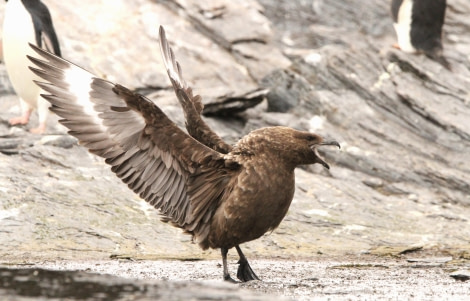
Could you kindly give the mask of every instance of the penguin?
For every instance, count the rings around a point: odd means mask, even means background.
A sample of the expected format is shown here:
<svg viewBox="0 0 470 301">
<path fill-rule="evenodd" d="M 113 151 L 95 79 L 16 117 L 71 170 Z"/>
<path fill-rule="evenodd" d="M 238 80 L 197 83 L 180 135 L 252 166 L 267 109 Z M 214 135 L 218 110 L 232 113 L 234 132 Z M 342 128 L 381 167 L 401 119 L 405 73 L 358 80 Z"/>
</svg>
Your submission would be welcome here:
<svg viewBox="0 0 470 301">
<path fill-rule="evenodd" d="M 38 112 L 39 126 L 30 130 L 33 133 L 41 134 L 45 132 L 47 117 L 49 113 L 49 103 L 40 96 L 41 91 L 33 81 L 38 79 L 28 68 L 29 62 L 26 55 L 35 55 L 27 43 L 31 43 L 37 46 L 55 54 L 61 56 L 59 42 L 54 28 L 49 10 L 45 4 L 39 0 L 6 0 L 5 12 L 3 28 L 3 58 L 9 78 L 15 91 L 20 99 L 22 116 L 9 119 L 10 125 L 24 125 L 28 123 L 33 110 L 37 109 Z"/>
<path fill-rule="evenodd" d="M 395 47 L 400 49 L 405 52 L 412 53 L 422 53 L 441 64 L 446 68 L 450 70 L 450 63 L 443 57 L 442 34 L 442 29 L 444 22 L 446 6 L 446 0 L 392 0 L 391 5 L 391 11 L 398 42 Z"/>
</svg>

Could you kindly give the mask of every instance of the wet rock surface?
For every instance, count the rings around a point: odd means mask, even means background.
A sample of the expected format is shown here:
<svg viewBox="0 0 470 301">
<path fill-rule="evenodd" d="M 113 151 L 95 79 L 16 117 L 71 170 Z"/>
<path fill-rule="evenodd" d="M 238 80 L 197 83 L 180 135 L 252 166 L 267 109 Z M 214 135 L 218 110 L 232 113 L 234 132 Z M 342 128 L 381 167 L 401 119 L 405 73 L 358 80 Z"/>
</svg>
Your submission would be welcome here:
<svg viewBox="0 0 470 301">
<path fill-rule="evenodd" d="M 434 283 L 431 276 L 437 273 L 449 284 L 441 297 L 458 289 L 453 283 L 468 276 L 470 240 L 470 99 L 470 35 L 470 4 L 465 0 L 449 0 L 444 33 L 444 54 L 452 66 L 452 72 L 424 56 L 405 54 L 391 47 L 395 39 L 387 1 L 348 0 L 344 1 L 214 1 L 155 1 L 147 0 L 91 2 L 45 0 L 50 8 L 63 50 L 64 57 L 103 77 L 140 91 L 155 101 L 180 126 L 184 125 L 183 116 L 166 76 L 156 40 L 158 25 L 164 25 L 187 80 L 206 105 L 207 121 L 226 141 L 234 142 L 250 130 L 264 126 L 283 125 L 332 137 L 342 144 L 341 152 L 324 149 L 324 155 L 332 168 L 326 171 L 320 166 L 310 166 L 296 170 L 296 194 L 288 215 L 277 230 L 242 246 L 255 268 L 259 258 L 277 258 L 281 267 L 279 285 L 290 285 L 286 279 L 289 267 L 299 257 L 313 268 L 323 262 L 318 256 L 349 255 L 343 265 L 362 264 L 365 255 L 389 258 L 380 264 L 393 264 L 393 258 L 416 254 L 418 259 L 450 257 L 456 265 L 451 268 L 434 267 L 422 270 L 417 277 Z M 143 260 L 174 259 L 219 259 L 219 251 L 202 251 L 178 230 L 160 222 L 157 212 L 127 189 L 100 159 L 88 154 L 51 116 L 46 135 L 32 135 L 27 130 L 36 125 L 37 117 L 27 127 L 9 127 L 7 120 L 19 113 L 19 102 L 9 83 L 4 66 L 0 64 L 0 255 L 3 263 L 37 264 L 46 260 L 64 260 L 44 267 L 55 268 L 72 260 L 105 260 L 111 257 Z M 304 288 L 315 296 L 329 296 L 330 288 L 351 297 L 360 292 L 346 289 L 351 282 L 329 271 L 310 276 L 327 282 L 318 290 L 318 281 Z M 389 269 L 371 268 L 359 277 L 372 277 L 383 272 L 393 287 L 419 287 L 421 282 L 393 282 L 400 273 Z M 285 295 L 285 290 L 272 290 L 269 285 L 257 282 L 244 287 L 258 291 Z M 222 271 L 217 266 L 213 272 L 202 271 L 217 280 Z M 214 261 L 200 261 L 193 268 L 204 269 Z M 178 261 L 180 275 L 176 280 L 194 280 L 184 274 Z M 293 277 L 294 285 L 303 285 L 302 278 Z M 256 272 L 266 280 L 266 269 Z"/>
<path fill-rule="evenodd" d="M 41 262 L 31 265 L 0 268 L 0 297 L 14 295 L 25 298 L 34 297 L 36 301 L 51 298 L 66 298 L 70 300 L 107 300 L 111 298 L 119 300 L 320 300 L 402 300 L 445 300 L 451 296 L 451 300 L 467 300 L 470 287 L 470 281 L 463 281 L 463 271 L 450 272 L 459 266 L 449 257 L 422 257 L 427 254 L 419 254 L 419 257 L 411 257 L 407 260 L 394 258 L 349 257 L 335 258 L 318 256 L 315 261 L 295 260 L 255 260 L 252 265 L 263 276 L 261 281 L 253 281 L 242 284 L 230 284 L 220 281 L 220 261 L 131 261 L 125 260 L 103 261 L 53 261 Z M 235 257 L 230 268 L 234 269 Z"/>
<path fill-rule="evenodd" d="M 286 300 L 288 299 L 239 289 L 235 286 L 219 282 L 213 282 L 207 283 L 195 281 L 190 282 L 176 281 L 147 281 L 131 279 L 127 279 L 120 277 L 76 271 L 60 271 L 37 268 L 17 269 L 0 268 L 0 296 L 7 297 L 16 295 L 17 300 L 33 298 L 37 300 L 58 299 L 77 300 L 206 300 L 210 299 L 215 300 Z"/>
</svg>

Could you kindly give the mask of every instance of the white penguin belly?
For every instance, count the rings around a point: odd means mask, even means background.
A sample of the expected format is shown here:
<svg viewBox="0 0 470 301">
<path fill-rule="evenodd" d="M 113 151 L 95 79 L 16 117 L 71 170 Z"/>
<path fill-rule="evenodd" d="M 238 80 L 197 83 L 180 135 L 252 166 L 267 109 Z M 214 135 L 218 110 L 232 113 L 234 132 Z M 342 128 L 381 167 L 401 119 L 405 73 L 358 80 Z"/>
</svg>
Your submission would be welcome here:
<svg viewBox="0 0 470 301">
<path fill-rule="evenodd" d="M 11 82 L 18 96 L 28 103 L 32 108 L 36 108 L 40 90 L 38 86 L 33 83 L 33 80 L 38 79 L 27 67 L 31 64 L 25 55 L 34 55 L 34 51 L 29 47 L 28 43 L 32 43 L 36 45 L 35 32 L 31 16 L 21 2 L 21 0 L 9 0 L 6 5 L 3 29 L 3 53 L 5 65 Z"/>
<path fill-rule="evenodd" d="M 393 24 L 397 35 L 398 45 L 402 51 L 412 53 L 416 52 L 415 47 L 411 43 L 411 36 L 410 36 L 412 20 L 412 4 L 413 6 L 412 0 L 404 0 L 399 10 L 397 21 L 398 22 Z"/>
</svg>

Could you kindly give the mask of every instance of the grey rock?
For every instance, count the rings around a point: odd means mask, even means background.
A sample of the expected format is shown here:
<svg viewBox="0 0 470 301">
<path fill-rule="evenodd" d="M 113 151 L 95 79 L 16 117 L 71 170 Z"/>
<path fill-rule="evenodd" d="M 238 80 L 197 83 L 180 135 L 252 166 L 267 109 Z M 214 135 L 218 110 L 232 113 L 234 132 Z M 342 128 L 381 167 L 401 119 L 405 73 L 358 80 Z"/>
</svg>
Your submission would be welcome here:
<svg viewBox="0 0 470 301">
<path fill-rule="evenodd" d="M 381 248 L 399 247 L 407 250 L 417 245 L 437 256 L 469 245 L 470 187 L 470 84 L 470 36 L 469 2 L 465 0 L 450 0 L 444 28 L 444 54 L 453 66 L 452 73 L 424 56 L 406 54 L 390 47 L 396 41 L 387 3 L 379 0 L 315 1 L 312 8 L 312 1 L 208 1 L 161 1 L 139 0 L 104 3 L 50 0 L 47 4 L 52 12 L 66 58 L 89 69 L 98 75 L 142 91 L 160 106 L 180 126 L 184 126 L 183 116 L 162 66 L 156 40 L 158 24 L 164 25 L 188 81 L 207 107 L 220 105 L 221 96 L 240 95 L 268 85 L 272 98 L 233 117 L 205 118 L 224 139 L 233 142 L 247 131 L 267 125 L 285 125 L 331 137 L 341 142 L 342 150 L 323 154 L 332 167 L 329 171 L 317 166 L 297 170 L 296 194 L 287 217 L 276 231 L 244 246 L 248 257 L 314 258 L 319 254 L 363 254 Z M 159 221 L 158 213 L 132 193 L 112 173 L 104 163 L 67 138 L 57 138 L 52 144 L 27 133 L 27 128 L 9 127 L 6 121 L 19 111 L 17 101 L 11 90 L 2 86 L 0 102 L 0 255 L 4 261 L 38 261 L 57 258 L 107 258 L 111 255 L 150 255 L 154 258 L 220 258 L 217 251 L 201 251 L 181 232 Z M 66 135 L 64 130 L 51 118 L 47 135 Z"/>
<path fill-rule="evenodd" d="M 6 95 L 14 93 L 14 91 L 11 83 L 6 72 L 6 68 L 2 61 L 2 63 L 0 65 L 0 96 Z"/>
<path fill-rule="evenodd" d="M 252 91 L 249 91 L 240 95 L 221 95 L 219 98 L 219 102 L 210 103 L 205 105 L 202 113 L 206 116 L 232 116 L 236 114 L 244 111 L 249 108 L 256 106 L 264 100 L 269 91 L 270 90 L 266 89 L 259 88 Z"/>
<path fill-rule="evenodd" d="M 302 77 L 287 69 L 283 69 L 275 71 L 264 78 L 261 83 L 262 85 L 270 90 L 267 96 L 268 102 L 268 106 L 267 110 L 270 112 L 277 112 L 286 113 L 292 109 L 297 108 L 302 108 L 301 104 L 312 97 L 312 86 Z"/>
<path fill-rule="evenodd" d="M 130 300 L 162 300 L 166 301 L 175 300 L 290 300 L 279 296 L 264 294 L 238 288 L 237 286 L 223 283 L 194 281 L 190 282 L 177 282 L 128 279 L 114 276 L 89 273 L 81 271 L 60 271 L 37 268 L 22 268 L 18 269 L 6 268 L 0 268 L 0 273 L 2 277 L 0 281 L 0 296 L 9 300 L 32 300 L 50 300 L 57 299 L 80 300 Z"/>
<path fill-rule="evenodd" d="M 77 139 L 71 136 L 67 135 L 44 135 L 40 140 L 35 143 L 37 144 L 54 146 L 64 148 L 71 148 L 75 145 L 77 145 Z"/>
<path fill-rule="evenodd" d="M 450 276 L 456 280 L 464 282 L 470 280 L 470 270 L 458 270 L 456 271 L 451 273 Z"/>
</svg>

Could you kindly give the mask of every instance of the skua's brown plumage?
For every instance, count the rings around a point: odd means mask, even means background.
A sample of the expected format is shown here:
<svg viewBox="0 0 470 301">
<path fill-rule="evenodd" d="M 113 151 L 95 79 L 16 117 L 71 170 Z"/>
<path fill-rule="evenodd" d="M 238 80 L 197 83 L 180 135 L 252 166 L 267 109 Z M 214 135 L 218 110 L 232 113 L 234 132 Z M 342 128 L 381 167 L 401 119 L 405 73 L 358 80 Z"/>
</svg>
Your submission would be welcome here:
<svg viewBox="0 0 470 301">
<path fill-rule="evenodd" d="M 328 164 L 318 155 L 317 147 L 324 145 L 340 145 L 335 141 L 325 141 L 318 135 L 285 127 L 269 127 L 256 130 L 248 134 L 233 146 L 227 144 L 204 122 L 200 115 L 203 107 L 200 96 L 195 96 L 184 80 L 181 69 L 167 41 L 164 29 L 160 26 L 160 44 L 164 61 L 168 74 L 184 112 L 189 135 L 175 125 L 152 101 L 122 86 L 97 77 L 72 63 L 32 46 L 43 60 L 29 57 L 34 65 L 31 70 L 45 81 L 36 83 L 49 94 L 42 96 L 52 103 L 51 110 L 63 118 L 59 121 L 70 129 L 69 133 L 74 136 L 93 153 L 104 158 L 114 173 L 136 193 L 160 211 L 164 220 L 192 235 L 194 241 L 204 248 L 220 248 L 223 260 L 224 280 L 233 281 L 228 271 L 226 256 L 229 249 L 235 247 L 240 257 L 237 277 L 242 281 L 258 279 L 240 248 L 240 244 L 258 238 L 268 231 L 275 229 L 285 216 L 293 198 L 295 185 L 294 170 L 298 165 L 319 163 L 328 168 Z"/>
</svg>

